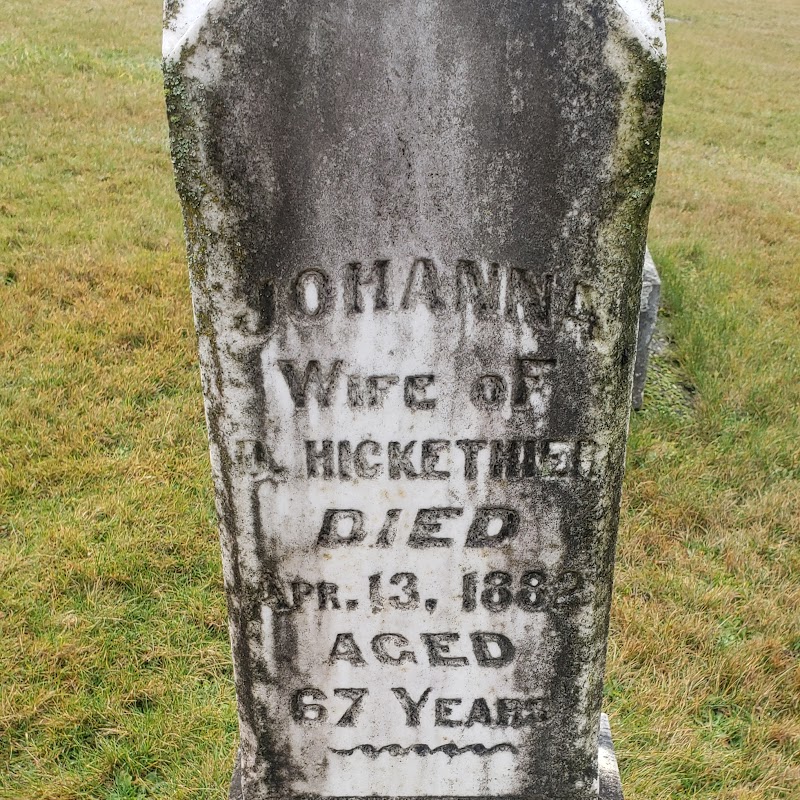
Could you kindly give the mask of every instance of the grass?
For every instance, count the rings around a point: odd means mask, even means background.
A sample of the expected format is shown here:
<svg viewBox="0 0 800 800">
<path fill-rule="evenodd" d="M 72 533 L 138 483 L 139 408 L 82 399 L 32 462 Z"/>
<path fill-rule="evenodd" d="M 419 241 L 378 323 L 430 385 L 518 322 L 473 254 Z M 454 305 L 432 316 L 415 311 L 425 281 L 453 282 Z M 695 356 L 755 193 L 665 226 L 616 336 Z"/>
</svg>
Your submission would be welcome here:
<svg viewBox="0 0 800 800">
<path fill-rule="evenodd" d="M 179 213 L 169 166 L 159 68 L 159 0 L 5 0 L 0 13 L 0 683 L 0 799 L 224 798 L 236 739 L 235 709 L 208 463 Z M 800 797 L 800 347 L 800 230 L 798 18 L 792 0 L 669 0 L 670 74 L 660 177 L 649 242 L 661 270 L 671 348 L 654 362 L 654 378 L 632 425 L 607 682 L 607 697 L 628 800 L 759 800 Z"/>
</svg>

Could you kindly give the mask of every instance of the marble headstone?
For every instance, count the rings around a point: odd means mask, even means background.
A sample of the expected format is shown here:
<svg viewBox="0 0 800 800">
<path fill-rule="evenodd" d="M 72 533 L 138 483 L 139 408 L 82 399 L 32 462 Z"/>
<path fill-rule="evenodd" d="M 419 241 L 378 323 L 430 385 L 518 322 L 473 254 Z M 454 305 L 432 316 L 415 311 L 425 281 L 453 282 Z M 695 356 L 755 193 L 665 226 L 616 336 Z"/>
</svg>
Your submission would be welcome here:
<svg viewBox="0 0 800 800">
<path fill-rule="evenodd" d="M 233 793 L 244 798 L 479 797 L 579 800 L 618 796 L 607 729 L 601 738 L 602 686 L 647 221 L 656 172 L 664 78 L 663 14 L 656 0 L 313 0 L 267 3 L 238 0 L 166 0 L 164 66 L 173 161 L 183 209 L 223 558 L 239 713 L 240 747 Z"/>
</svg>

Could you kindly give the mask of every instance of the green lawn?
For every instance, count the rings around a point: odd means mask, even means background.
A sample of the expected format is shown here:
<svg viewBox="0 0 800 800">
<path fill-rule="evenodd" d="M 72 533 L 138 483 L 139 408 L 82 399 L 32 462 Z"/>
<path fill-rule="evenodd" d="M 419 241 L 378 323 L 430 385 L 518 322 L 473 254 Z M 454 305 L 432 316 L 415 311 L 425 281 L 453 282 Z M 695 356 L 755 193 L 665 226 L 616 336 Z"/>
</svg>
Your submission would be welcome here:
<svg viewBox="0 0 800 800">
<path fill-rule="evenodd" d="M 0 799 L 224 798 L 236 741 L 235 705 L 197 363 L 178 205 L 170 171 L 159 63 L 159 0 L 3 0 L 0 20 Z M 645 410 L 633 419 L 606 695 L 628 800 L 800 798 L 800 90 L 800 24 L 795 0 L 670 0 L 670 70 L 660 177 L 649 242 L 662 272 L 670 350 L 657 360 Z"/>
</svg>

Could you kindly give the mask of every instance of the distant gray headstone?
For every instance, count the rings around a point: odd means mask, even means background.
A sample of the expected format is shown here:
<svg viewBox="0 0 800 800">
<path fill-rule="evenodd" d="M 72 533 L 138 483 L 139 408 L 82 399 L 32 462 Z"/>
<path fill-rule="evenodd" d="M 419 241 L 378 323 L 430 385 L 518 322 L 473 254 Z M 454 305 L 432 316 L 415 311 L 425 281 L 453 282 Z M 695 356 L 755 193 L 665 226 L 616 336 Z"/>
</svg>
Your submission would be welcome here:
<svg viewBox="0 0 800 800">
<path fill-rule="evenodd" d="M 664 32 L 660 3 L 643 0 L 409 0 L 258 3 L 233 0 L 166 2 L 165 71 L 173 159 L 183 207 L 229 610 L 241 740 L 233 794 L 245 798 L 488 797 L 573 800 L 616 797 L 614 754 L 600 732 L 604 664 L 647 220 L 656 174 L 664 74 Z"/>
<path fill-rule="evenodd" d="M 642 409 L 645 386 L 647 378 L 650 349 L 657 322 L 660 299 L 661 281 L 651 254 L 648 247 L 645 253 L 643 268 L 636 356 L 634 372 L 632 396 L 632 407 L 637 410 Z"/>
</svg>

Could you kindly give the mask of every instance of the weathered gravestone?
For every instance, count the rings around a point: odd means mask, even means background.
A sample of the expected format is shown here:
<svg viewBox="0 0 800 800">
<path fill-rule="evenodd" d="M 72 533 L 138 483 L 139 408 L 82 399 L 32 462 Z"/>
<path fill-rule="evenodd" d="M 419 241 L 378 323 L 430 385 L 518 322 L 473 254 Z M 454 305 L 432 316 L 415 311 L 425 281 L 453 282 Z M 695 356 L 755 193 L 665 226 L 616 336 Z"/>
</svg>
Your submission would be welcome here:
<svg viewBox="0 0 800 800">
<path fill-rule="evenodd" d="M 601 771 L 615 771 L 606 733 L 598 756 L 604 662 L 647 218 L 656 172 L 664 67 L 661 4 L 642 0 L 334 0 L 279 3 L 167 0 L 165 70 L 174 164 L 183 205 L 230 617 L 241 739 L 234 793 L 246 797 L 514 797 L 544 800 L 596 799 Z"/>
</svg>

